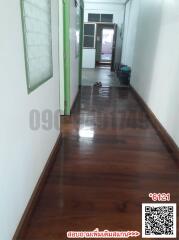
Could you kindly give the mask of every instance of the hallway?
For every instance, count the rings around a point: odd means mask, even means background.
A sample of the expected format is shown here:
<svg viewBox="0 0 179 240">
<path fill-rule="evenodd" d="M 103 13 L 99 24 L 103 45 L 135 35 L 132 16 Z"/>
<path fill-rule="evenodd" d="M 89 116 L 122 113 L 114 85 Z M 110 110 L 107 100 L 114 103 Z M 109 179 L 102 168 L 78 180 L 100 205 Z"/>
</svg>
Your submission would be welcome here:
<svg viewBox="0 0 179 240">
<path fill-rule="evenodd" d="M 81 91 L 71 117 L 65 117 L 63 120 L 63 133 L 64 139 L 55 163 L 32 217 L 25 235 L 21 240 L 65 240 L 67 231 L 73 231 L 93 230 L 97 228 L 101 230 L 137 230 L 141 233 L 141 203 L 152 202 L 148 197 L 149 192 L 166 193 L 171 193 L 172 202 L 178 202 L 179 174 L 176 164 L 169 153 L 132 93 L 130 89 L 81 87 Z"/>
</svg>

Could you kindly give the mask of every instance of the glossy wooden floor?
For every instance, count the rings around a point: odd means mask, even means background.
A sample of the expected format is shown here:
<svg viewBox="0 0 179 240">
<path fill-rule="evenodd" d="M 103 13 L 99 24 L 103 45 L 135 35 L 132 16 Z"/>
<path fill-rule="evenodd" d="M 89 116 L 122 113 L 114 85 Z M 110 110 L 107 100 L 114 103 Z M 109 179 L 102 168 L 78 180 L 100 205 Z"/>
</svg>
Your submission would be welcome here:
<svg viewBox="0 0 179 240">
<path fill-rule="evenodd" d="M 93 230 L 97 228 L 101 230 L 137 230 L 141 232 L 141 204 L 151 202 L 147 195 L 151 192 L 171 193 L 171 202 L 175 203 L 179 203 L 179 171 L 175 163 L 146 116 L 129 89 L 108 88 L 96 89 L 88 87 L 83 87 L 71 117 L 63 118 L 63 127 L 64 141 L 60 151 L 37 206 L 33 214 L 25 235 L 22 239 L 31 240 L 66 240 L 66 231 L 72 231 Z"/>
</svg>

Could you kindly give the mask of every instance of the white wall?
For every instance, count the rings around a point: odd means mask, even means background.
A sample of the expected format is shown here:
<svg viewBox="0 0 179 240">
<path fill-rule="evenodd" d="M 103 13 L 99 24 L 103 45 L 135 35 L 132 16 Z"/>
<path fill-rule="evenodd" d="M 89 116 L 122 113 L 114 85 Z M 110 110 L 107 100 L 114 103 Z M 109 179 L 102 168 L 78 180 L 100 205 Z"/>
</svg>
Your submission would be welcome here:
<svg viewBox="0 0 179 240">
<path fill-rule="evenodd" d="M 76 56 L 76 27 L 77 17 L 75 5 L 74 6 L 74 1 L 70 1 L 70 51 L 71 71 L 71 108 L 73 104 L 77 95 L 79 88 L 79 56 Z"/>
<path fill-rule="evenodd" d="M 32 109 L 37 109 L 41 112 L 45 109 L 50 109 L 53 111 L 59 109 L 59 82 L 58 43 L 58 0 L 52 0 L 53 51 L 53 60 L 54 74 L 53 78 L 41 86 L 29 95 L 27 93 L 24 54 L 22 30 L 20 4 L 20 0 L 7 0 L 0 2 L 0 27 L 1 31 L 0 46 L 0 63 L 1 83 L 0 106 L 1 111 L 0 126 L 0 187 L 1 191 L 0 202 L 0 239 L 5 240 L 11 240 L 29 200 L 36 184 L 59 134 L 59 130 L 53 129 L 49 131 L 40 130 L 38 131 L 32 131 L 29 126 L 29 114 Z"/>
<path fill-rule="evenodd" d="M 122 63 L 132 67 L 134 50 L 136 39 L 136 35 L 137 27 L 139 12 L 139 1 L 133 0 L 134 1 L 129 1 L 126 6 L 126 10 L 124 28 L 124 37 L 122 55 Z"/>
<path fill-rule="evenodd" d="M 98 0 L 92 1 L 86 0 L 84 6 L 84 22 L 88 22 L 88 14 L 91 13 L 98 13 L 103 14 L 101 13 L 108 14 L 113 14 L 113 23 L 115 23 L 118 25 L 117 36 L 116 47 L 116 51 L 115 62 L 119 62 L 120 58 L 120 54 L 122 41 L 121 42 L 120 33 L 121 27 L 123 23 L 124 17 L 124 5 L 120 3 L 122 3 L 122 1 L 102 1 Z M 86 62 L 87 61 L 84 56 L 82 61 Z M 92 65 L 95 65 L 95 57 L 93 60 L 94 64 Z"/>
<path fill-rule="evenodd" d="M 138 8 L 137 5 L 139 5 L 139 16 L 137 24 L 137 31 L 134 51 L 133 55 L 134 55 L 132 66 L 132 77 L 131 84 L 137 91 L 148 105 L 179 147 L 179 133 L 178 129 L 179 117 L 179 99 L 178 95 L 179 83 L 178 77 L 179 73 L 179 0 L 173 0 L 170 1 L 166 0 L 133 0 L 134 2 L 133 8 Z"/>
<path fill-rule="evenodd" d="M 83 49 L 83 68 L 91 68 L 91 69 L 95 68 L 95 61 L 96 53 L 96 49 Z"/>
</svg>

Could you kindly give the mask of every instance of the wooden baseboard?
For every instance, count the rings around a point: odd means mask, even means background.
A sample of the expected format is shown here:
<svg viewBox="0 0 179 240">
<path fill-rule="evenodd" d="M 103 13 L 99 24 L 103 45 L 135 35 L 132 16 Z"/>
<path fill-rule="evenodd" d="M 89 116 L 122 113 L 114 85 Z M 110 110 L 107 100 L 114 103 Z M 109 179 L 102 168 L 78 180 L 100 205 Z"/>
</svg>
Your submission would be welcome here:
<svg viewBox="0 0 179 240">
<path fill-rule="evenodd" d="M 51 153 L 43 171 L 34 190 L 29 202 L 25 210 L 20 222 L 14 235 L 13 240 L 18 240 L 22 239 L 23 236 L 28 224 L 29 220 L 36 205 L 40 195 L 45 185 L 47 178 L 52 167 L 56 158 L 60 146 L 62 142 L 62 135 L 60 134 Z"/>
<path fill-rule="evenodd" d="M 70 114 L 72 114 L 74 110 L 77 100 L 79 96 L 81 87 L 79 87 L 78 92 L 75 98 L 71 108 Z"/>
<path fill-rule="evenodd" d="M 179 166 L 179 149 L 178 147 L 172 138 L 168 133 L 166 130 L 154 114 L 148 106 L 137 92 L 131 85 L 130 87 L 133 93 L 136 98 L 147 114 L 152 124 L 157 131 L 160 137 L 175 160 Z"/>
</svg>

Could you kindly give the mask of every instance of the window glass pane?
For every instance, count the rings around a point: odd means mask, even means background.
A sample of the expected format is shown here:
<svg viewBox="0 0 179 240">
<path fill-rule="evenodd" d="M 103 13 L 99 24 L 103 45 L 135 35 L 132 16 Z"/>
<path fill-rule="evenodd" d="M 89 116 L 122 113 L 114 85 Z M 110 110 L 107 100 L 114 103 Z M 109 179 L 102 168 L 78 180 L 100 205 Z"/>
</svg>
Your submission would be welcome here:
<svg viewBox="0 0 179 240">
<path fill-rule="evenodd" d="M 94 37 L 90 36 L 84 36 L 84 48 L 94 48 Z"/>
<path fill-rule="evenodd" d="M 101 22 L 113 22 L 113 14 L 101 14 Z"/>
<path fill-rule="evenodd" d="M 22 16 L 23 26 L 24 40 L 25 56 L 26 68 L 27 76 L 28 92 L 30 92 L 49 79 L 53 76 L 52 53 L 52 45 L 51 22 L 51 0 L 21 0 L 22 6 Z"/>
<path fill-rule="evenodd" d="M 91 22 L 100 22 L 100 14 L 88 14 L 88 21 Z"/>
<path fill-rule="evenodd" d="M 84 24 L 84 35 L 89 35 L 94 36 L 95 32 L 95 24 Z"/>
</svg>

